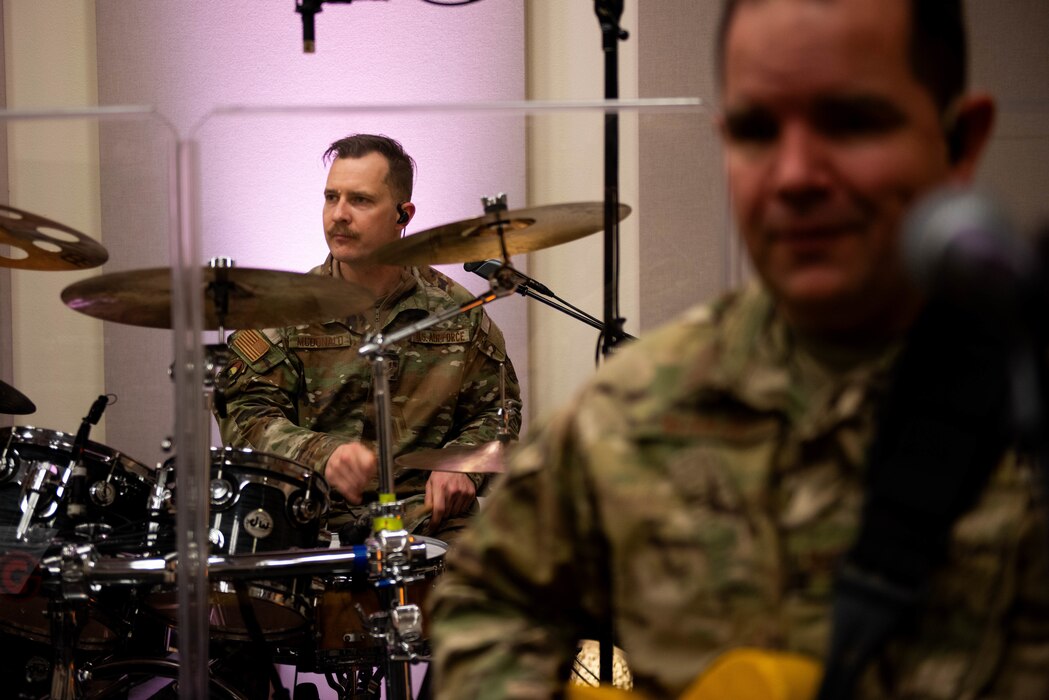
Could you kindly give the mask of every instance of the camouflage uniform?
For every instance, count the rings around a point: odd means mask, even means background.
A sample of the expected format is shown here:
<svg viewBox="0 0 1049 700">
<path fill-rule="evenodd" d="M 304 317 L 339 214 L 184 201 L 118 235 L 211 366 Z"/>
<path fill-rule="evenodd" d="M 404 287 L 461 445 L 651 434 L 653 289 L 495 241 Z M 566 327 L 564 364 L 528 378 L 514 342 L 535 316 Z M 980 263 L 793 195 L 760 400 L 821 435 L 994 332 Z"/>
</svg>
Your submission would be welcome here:
<svg viewBox="0 0 1049 700">
<path fill-rule="evenodd" d="M 627 348 L 601 369 L 573 403 L 519 450 L 508 475 L 451 557 L 431 602 L 439 698 L 543 698 L 560 694 L 577 639 L 597 636 L 596 622 L 612 619 L 639 691 L 652 698 L 677 698 L 720 652 L 741 645 L 790 650 L 822 659 L 826 648 L 835 564 L 855 538 L 861 504 L 865 452 L 873 433 L 874 403 L 885 391 L 898 346 L 874 348 L 868 357 L 846 357 L 792 335 L 762 290 L 750 289 L 688 315 Z M 949 555 L 915 628 L 897 636 L 863 680 L 860 698 L 1049 697 L 1049 543 L 1043 503 L 1029 469 L 1009 456 L 998 466 L 978 505 L 957 522 Z"/>
<path fill-rule="evenodd" d="M 251 448 L 297 461 L 323 474 L 328 458 L 338 445 L 357 440 L 373 445 L 376 439 L 370 363 L 357 354 L 364 338 L 380 329 L 387 334 L 434 313 L 458 306 L 474 297 L 468 290 L 434 269 L 405 268 L 399 286 L 369 312 L 345 319 L 263 331 L 237 331 L 228 343 L 236 356 L 228 368 L 227 417 L 219 422 L 225 445 Z M 501 332 L 480 307 L 414 335 L 391 348 L 389 368 L 390 381 L 392 454 L 396 456 L 417 450 L 454 445 L 479 445 L 496 439 L 500 418 L 500 362 L 506 365 L 506 396 L 511 409 L 511 434 L 516 437 L 519 426 L 519 388 Z M 394 469 L 397 496 L 420 503 L 430 471 Z M 332 530 L 365 512 L 337 499 L 328 521 Z M 309 271 L 313 274 L 333 275 L 331 255 L 324 264 Z M 479 490 L 486 484 L 485 475 L 469 475 Z"/>
</svg>

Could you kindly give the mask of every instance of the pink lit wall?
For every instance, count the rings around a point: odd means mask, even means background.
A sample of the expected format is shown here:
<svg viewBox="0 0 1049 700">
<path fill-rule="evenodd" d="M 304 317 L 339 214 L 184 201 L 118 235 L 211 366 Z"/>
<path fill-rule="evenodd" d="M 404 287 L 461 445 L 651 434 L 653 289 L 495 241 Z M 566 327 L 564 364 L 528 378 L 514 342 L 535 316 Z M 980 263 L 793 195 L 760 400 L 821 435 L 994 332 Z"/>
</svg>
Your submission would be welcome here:
<svg viewBox="0 0 1049 700">
<path fill-rule="evenodd" d="M 362 1 L 327 5 L 316 18 L 317 53 L 303 54 L 301 24 L 292 0 L 151 1 L 96 0 L 99 105 L 153 104 L 182 137 L 195 141 L 199 152 L 202 261 L 214 255 L 232 256 L 240 266 L 304 271 L 322 261 L 326 253 L 320 224 L 321 196 L 326 170 L 319 157 L 330 142 L 351 132 L 376 131 L 399 139 L 419 164 L 415 194 L 418 213 L 408 233 L 482 214 L 479 197 L 507 191 L 511 207 L 525 207 L 525 127 L 522 117 L 441 113 L 355 112 L 351 106 L 519 100 L 525 96 L 523 3 L 487 0 L 460 7 L 440 7 L 417 0 Z M 172 422 L 170 382 L 160 376 L 171 356 L 168 333 L 111 325 L 105 327 L 107 389 L 130 397 L 111 409 L 109 439 L 147 462 Z M 104 127 L 101 134 L 103 219 L 107 247 L 127 245 L 120 264 L 125 267 L 167 266 L 168 247 L 154 195 L 135 196 L 146 184 L 123 168 L 106 171 L 107 154 L 136 147 L 132 136 L 116 127 Z M 517 296 L 488 308 L 503 331 L 523 385 L 527 387 L 527 336 L 525 300 Z M 457 265 L 440 268 L 476 290 L 484 283 Z M 231 105 L 247 108 L 235 116 L 212 114 Z M 144 162 L 166 157 L 142 144 Z M 274 113 L 270 107 L 295 107 L 296 113 Z M 156 170 L 156 162 L 146 162 L 142 171 Z M 308 106 L 327 108 L 310 114 Z"/>
</svg>

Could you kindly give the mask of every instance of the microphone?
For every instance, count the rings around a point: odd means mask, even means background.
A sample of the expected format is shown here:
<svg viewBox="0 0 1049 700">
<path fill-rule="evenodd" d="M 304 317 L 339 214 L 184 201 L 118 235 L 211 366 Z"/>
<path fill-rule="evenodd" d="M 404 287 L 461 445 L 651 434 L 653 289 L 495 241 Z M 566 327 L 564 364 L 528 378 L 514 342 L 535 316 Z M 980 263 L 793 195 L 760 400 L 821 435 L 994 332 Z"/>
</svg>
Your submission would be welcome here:
<svg viewBox="0 0 1049 700">
<path fill-rule="evenodd" d="M 914 280 L 930 295 L 957 302 L 977 303 L 983 306 L 1016 303 L 1029 292 L 1037 277 L 1037 258 L 1032 248 L 1017 234 L 1009 217 L 999 203 L 988 195 L 972 189 L 948 188 L 936 191 L 920 201 L 905 219 L 902 234 L 902 247 L 905 262 Z"/>
<path fill-rule="evenodd" d="M 464 270 L 472 272 L 486 279 L 490 279 L 501 268 L 508 270 L 511 278 L 518 286 L 517 292 L 524 295 L 526 289 L 550 297 L 557 297 L 554 293 L 543 284 L 511 267 L 506 266 L 498 259 L 488 259 L 490 260 L 470 262 L 464 264 Z"/>
<path fill-rule="evenodd" d="M 314 19 L 316 14 L 322 11 L 322 4 L 323 0 L 296 0 L 296 6 L 295 11 L 300 14 L 302 18 L 303 34 L 303 49 L 304 53 L 315 53 L 315 24 Z"/>
<path fill-rule="evenodd" d="M 70 459 L 63 482 L 69 481 L 69 498 L 66 509 L 67 516 L 72 519 L 80 518 L 86 515 L 88 499 L 87 471 L 82 459 L 83 454 L 92 426 L 97 424 L 108 403 L 108 396 L 100 395 L 93 403 L 89 410 L 88 415 L 83 418 L 73 443 Z"/>
</svg>

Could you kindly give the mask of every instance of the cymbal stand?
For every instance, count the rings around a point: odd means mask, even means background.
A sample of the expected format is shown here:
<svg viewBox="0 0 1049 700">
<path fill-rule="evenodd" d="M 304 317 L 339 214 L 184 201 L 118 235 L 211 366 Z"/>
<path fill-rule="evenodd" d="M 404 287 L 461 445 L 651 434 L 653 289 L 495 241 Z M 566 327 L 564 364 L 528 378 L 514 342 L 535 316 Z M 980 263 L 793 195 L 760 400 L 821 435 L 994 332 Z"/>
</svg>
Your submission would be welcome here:
<svg viewBox="0 0 1049 700">
<path fill-rule="evenodd" d="M 422 629 L 422 613 L 417 605 L 408 603 L 407 587 L 413 570 L 412 565 L 420 555 L 420 549 L 412 547 L 413 539 L 403 525 L 404 505 L 396 500 L 392 459 L 391 408 L 387 358 L 393 345 L 415 334 L 514 292 L 517 284 L 510 276 L 497 274 L 490 279 L 491 290 L 456 308 L 447 309 L 387 335 L 380 332 L 365 340 L 358 352 L 372 363 L 373 391 L 375 406 L 379 480 L 379 500 L 372 508 L 373 534 L 366 542 L 372 578 L 376 580 L 383 612 L 371 616 L 372 634 L 386 642 L 387 660 L 385 683 L 386 697 L 390 700 L 412 700 L 413 696 L 410 680 L 410 664 L 421 659 Z M 501 234 L 500 240 L 505 254 L 505 243 Z M 490 205 L 499 207 L 497 198 Z M 505 210 L 505 195 L 501 204 Z"/>
<path fill-rule="evenodd" d="M 87 605 L 89 598 L 90 583 L 84 573 L 86 558 L 98 556 L 93 546 L 67 544 L 62 547 L 60 568 L 61 572 L 58 595 L 51 598 L 48 606 L 52 640 L 55 654 L 52 672 L 52 683 L 50 697 L 54 700 L 77 700 L 77 677 L 74 654 L 80 634 L 87 621 Z"/>
<path fill-rule="evenodd" d="M 226 342 L 224 321 L 229 311 L 229 293 L 233 287 L 228 278 L 228 269 L 235 267 L 235 261 L 228 257 L 217 257 L 209 260 L 209 267 L 216 270 L 214 281 L 209 283 L 206 292 L 207 298 L 213 302 L 218 320 L 216 335 L 218 339 L 217 343 L 205 345 L 204 387 L 206 399 L 210 394 L 209 408 L 213 407 L 220 417 L 226 417 L 226 408 L 225 391 L 228 387 L 228 380 L 225 371 L 229 363 L 230 354 Z"/>
<path fill-rule="evenodd" d="M 619 314 L 619 218 L 617 214 L 619 207 L 619 112 L 610 111 L 605 114 L 605 240 L 604 263 L 604 313 L 605 323 L 601 341 L 601 354 L 609 356 L 623 340 L 623 319 Z M 605 100 L 619 100 L 619 43 L 629 36 L 619 23 L 623 13 L 623 0 L 594 0 L 594 10 L 601 28 L 601 47 L 605 55 Z"/>
<path fill-rule="evenodd" d="M 619 117 L 617 111 L 610 111 L 605 114 L 604 173 L 605 232 L 604 239 L 604 329 L 602 333 L 601 352 L 604 357 L 611 355 L 624 340 L 624 319 L 620 315 L 619 302 L 620 244 L 617 212 L 619 205 Z M 618 42 L 626 40 L 629 36 L 620 23 L 625 0 L 594 0 L 594 6 L 602 34 L 602 48 L 605 60 L 605 100 L 619 100 Z M 611 684 L 613 676 L 613 642 L 616 635 L 611 618 L 600 635 L 599 665 L 601 681 Z"/>
</svg>

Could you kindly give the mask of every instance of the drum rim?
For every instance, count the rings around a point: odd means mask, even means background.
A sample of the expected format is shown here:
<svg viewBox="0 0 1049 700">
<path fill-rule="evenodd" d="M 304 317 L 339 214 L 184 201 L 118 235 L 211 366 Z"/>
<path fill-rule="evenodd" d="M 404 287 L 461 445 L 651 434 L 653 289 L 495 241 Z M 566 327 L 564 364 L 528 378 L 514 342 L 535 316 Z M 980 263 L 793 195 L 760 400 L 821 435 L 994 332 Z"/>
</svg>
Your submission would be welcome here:
<svg viewBox="0 0 1049 700">
<path fill-rule="evenodd" d="M 76 437 L 66 432 L 27 424 L 0 428 L 0 444 L 4 445 L 4 454 L 11 446 L 13 440 L 17 437 L 27 438 L 28 444 L 40 447 L 51 447 L 56 439 L 60 441 L 58 445 L 71 451 Z M 85 453 L 102 461 L 114 461 L 124 467 L 124 471 L 149 484 L 154 483 L 156 469 L 134 459 L 122 451 L 92 440 L 87 440 L 84 447 Z M 41 436 L 55 436 L 45 442 L 28 437 L 37 438 Z"/>
<path fill-rule="evenodd" d="M 321 473 L 298 461 L 272 453 L 255 450 L 251 448 L 219 447 L 210 447 L 209 463 L 210 467 L 221 466 L 258 468 L 276 472 L 286 477 L 294 478 L 298 482 L 312 481 L 318 490 L 328 497 L 330 491 L 329 486 Z M 162 468 L 176 467 L 177 456 L 173 456 L 164 461 Z M 253 464 L 246 460 L 261 458 L 260 462 Z"/>
</svg>

